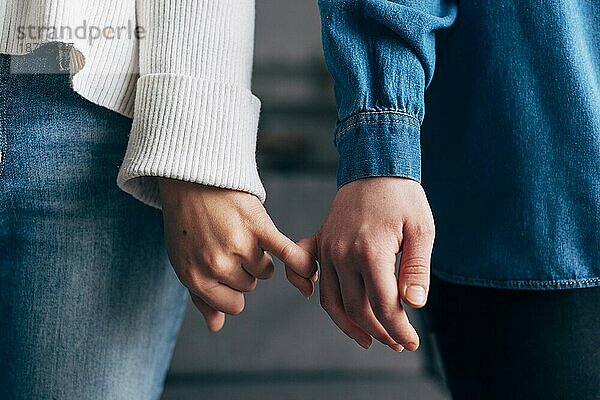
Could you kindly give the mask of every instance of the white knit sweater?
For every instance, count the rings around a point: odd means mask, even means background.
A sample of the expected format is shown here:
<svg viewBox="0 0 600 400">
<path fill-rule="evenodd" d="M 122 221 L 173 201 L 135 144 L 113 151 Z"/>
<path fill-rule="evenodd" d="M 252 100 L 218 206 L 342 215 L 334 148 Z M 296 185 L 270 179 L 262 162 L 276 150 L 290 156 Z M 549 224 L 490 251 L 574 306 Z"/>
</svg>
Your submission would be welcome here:
<svg viewBox="0 0 600 400">
<path fill-rule="evenodd" d="M 254 33 L 254 0 L 0 0 L 0 54 L 24 54 L 41 43 L 56 41 L 74 44 L 71 56 L 72 84 L 75 91 L 92 102 L 133 118 L 133 125 L 127 150 L 118 177 L 118 186 L 145 203 L 160 208 L 156 177 L 164 177 L 250 192 L 264 201 L 265 193 L 258 174 L 255 158 L 256 139 L 260 102 L 250 91 Z M 136 24 L 139 28 L 137 39 L 134 31 Z"/>
</svg>

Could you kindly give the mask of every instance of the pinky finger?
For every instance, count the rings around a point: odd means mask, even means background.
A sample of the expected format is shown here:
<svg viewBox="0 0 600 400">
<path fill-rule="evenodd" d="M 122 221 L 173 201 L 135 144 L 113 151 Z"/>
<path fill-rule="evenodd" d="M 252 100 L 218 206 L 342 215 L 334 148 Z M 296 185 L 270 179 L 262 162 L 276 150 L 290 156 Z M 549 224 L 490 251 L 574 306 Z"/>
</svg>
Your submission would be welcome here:
<svg viewBox="0 0 600 400">
<path fill-rule="evenodd" d="M 192 301 L 196 307 L 203 315 L 207 325 L 208 329 L 212 332 L 217 332 L 221 330 L 224 325 L 225 321 L 225 315 L 224 313 L 214 309 L 209 305 L 200 297 L 190 292 L 190 296 Z"/>
<path fill-rule="evenodd" d="M 314 291 L 314 282 L 312 279 L 308 279 L 301 276 L 296 273 L 290 268 L 286 264 L 285 271 L 288 281 L 300 291 L 302 295 L 308 299 L 311 297 Z"/>
</svg>

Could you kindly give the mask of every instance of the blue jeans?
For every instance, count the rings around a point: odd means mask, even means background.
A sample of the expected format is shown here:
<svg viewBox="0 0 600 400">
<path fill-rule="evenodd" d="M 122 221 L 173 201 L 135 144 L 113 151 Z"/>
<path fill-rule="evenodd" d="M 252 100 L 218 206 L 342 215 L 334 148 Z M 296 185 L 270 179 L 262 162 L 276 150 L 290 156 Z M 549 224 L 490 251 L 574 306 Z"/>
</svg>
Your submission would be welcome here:
<svg viewBox="0 0 600 400">
<path fill-rule="evenodd" d="M 37 72 L 57 72 L 58 47 L 50 46 L 28 56 L 0 56 L 0 141 L 1 145 L 0 188 L 0 399 L 159 399 L 185 306 L 186 292 L 172 270 L 163 244 L 162 221 L 159 211 L 143 205 L 118 189 L 115 180 L 125 149 L 131 123 L 129 119 L 87 101 L 71 90 L 69 75 Z M 12 57 L 14 65 L 31 67 L 33 71 L 17 74 L 8 67 Z"/>
</svg>

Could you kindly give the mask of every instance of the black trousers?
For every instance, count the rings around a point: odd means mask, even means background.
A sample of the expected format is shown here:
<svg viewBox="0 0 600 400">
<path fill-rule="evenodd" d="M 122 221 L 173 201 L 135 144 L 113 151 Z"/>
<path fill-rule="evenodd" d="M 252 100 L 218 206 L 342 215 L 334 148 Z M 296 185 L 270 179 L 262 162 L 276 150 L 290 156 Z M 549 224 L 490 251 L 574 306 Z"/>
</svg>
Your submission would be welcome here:
<svg viewBox="0 0 600 400">
<path fill-rule="evenodd" d="M 600 287 L 580 289 L 537 291 L 494 289 L 451 284 L 433 277 L 426 315 L 441 358 L 447 384 L 454 400 L 532 399 L 589 400 L 600 400 Z"/>
</svg>

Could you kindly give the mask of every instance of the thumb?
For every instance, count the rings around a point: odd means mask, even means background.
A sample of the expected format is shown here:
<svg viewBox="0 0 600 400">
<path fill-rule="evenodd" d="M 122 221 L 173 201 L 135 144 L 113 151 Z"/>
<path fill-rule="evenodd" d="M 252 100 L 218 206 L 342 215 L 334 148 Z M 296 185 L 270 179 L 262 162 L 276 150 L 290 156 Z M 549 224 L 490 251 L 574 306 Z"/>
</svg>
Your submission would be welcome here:
<svg viewBox="0 0 600 400">
<path fill-rule="evenodd" d="M 294 272 L 304 278 L 311 279 L 317 270 L 317 265 L 314 256 L 309 252 L 301 247 L 279 231 L 273 224 L 269 224 L 263 230 L 259 238 L 260 245 L 265 250 L 270 252 L 278 258 Z"/>
<path fill-rule="evenodd" d="M 403 233 L 403 240 L 398 279 L 399 291 L 404 302 L 415 308 L 419 308 L 425 305 L 427 298 L 429 288 L 430 276 L 430 267 L 431 255 L 433 247 L 434 237 L 433 229 L 428 229 L 418 226 L 405 225 Z"/>
</svg>

